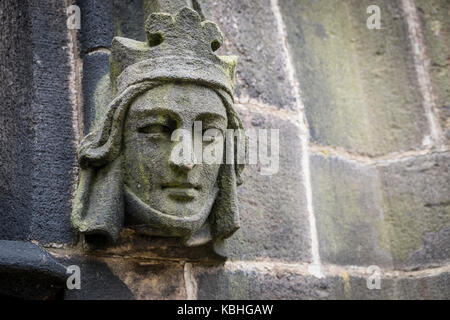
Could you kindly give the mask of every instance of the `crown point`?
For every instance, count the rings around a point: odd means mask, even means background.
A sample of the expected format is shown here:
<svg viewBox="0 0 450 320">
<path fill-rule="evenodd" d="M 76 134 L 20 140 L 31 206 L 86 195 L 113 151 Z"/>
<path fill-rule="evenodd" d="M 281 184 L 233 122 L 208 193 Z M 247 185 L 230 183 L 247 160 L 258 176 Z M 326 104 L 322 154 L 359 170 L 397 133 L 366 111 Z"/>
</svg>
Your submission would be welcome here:
<svg viewBox="0 0 450 320">
<path fill-rule="evenodd" d="M 204 34 L 207 39 L 210 39 L 211 49 L 214 51 L 216 51 L 222 46 L 223 42 L 223 35 L 218 26 L 214 23 L 210 21 L 204 21 L 203 23 L 202 21 L 203 30 Z"/>
<path fill-rule="evenodd" d="M 181 21 L 191 21 L 197 24 L 200 24 L 201 22 L 201 18 L 199 14 L 194 10 L 193 10 L 188 7 L 183 7 L 176 15 L 176 20 Z"/>
<path fill-rule="evenodd" d="M 223 45 L 223 35 L 216 23 L 202 19 L 198 12 L 187 7 L 183 7 L 177 13 L 157 12 L 150 15 L 145 24 L 145 29 L 147 36 L 147 41 L 143 42 L 117 37 L 113 40 L 111 59 L 111 80 L 115 89 L 121 91 L 132 83 L 136 83 L 137 79 L 175 78 L 200 80 L 223 88 L 233 96 L 234 85 L 235 63 L 223 59 L 214 53 Z"/>
<path fill-rule="evenodd" d="M 145 24 L 145 28 L 147 35 L 148 44 L 151 48 L 160 44 L 165 41 L 165 36 L 172 27 L 174 23 L 174 21 L 171 15 L 166 13 L 154 13 L 150 15 Z"/>
</svg>

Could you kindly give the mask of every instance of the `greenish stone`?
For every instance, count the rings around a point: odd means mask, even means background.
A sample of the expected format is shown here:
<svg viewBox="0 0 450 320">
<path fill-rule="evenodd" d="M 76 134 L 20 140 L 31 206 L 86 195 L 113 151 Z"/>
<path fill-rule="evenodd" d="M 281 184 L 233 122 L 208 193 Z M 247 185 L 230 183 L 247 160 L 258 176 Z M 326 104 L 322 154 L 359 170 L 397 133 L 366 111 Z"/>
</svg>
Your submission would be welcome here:
<svg viewBox="0 0 450 320">
<path fill-rule="evenodd" d="M 245 149 L 246 143 L 242 132 L 225 143 L 224 133 L 228 130 L 240 131 L 244 128 L 234 107 L 234 89 L 236 57 L 217 56 L 214 52 L 222 45 L 223 37 L 217 25 L 204 19 L 199 12 L 183 6 L 183 1 L 174 0 L 167 2 L 153 1 L 147 2 L 157 6 L 149 8 L 150 15 L 145 25 L 147 37 L 146 42 L 120 37 L 114 37 L 111 48 L 109 76 L 94 73 L 97 77 L 94 93 L 90 95 L 91 114 L 95 114 L 89 134 L 85 136 L 78 150 L 78 158 L 81 169 L 79 184 L 73 204 L 72 223 L 79 232 L 84 234 L 88 243 L 113 242 L 117 240 L 124 225 L 146 235 L 179 238 L 186 246 L 198 246 L 210 242 L 217 243 L 233 234 L 239 227 L 239 222 L 236 187 L 242 183 L 241 176 L 244 164 L 238 163 L 236 153 L 230 161 L 225 161 L 225 153 L 215 154 L 212 165 L 192 156 L 184 158 L 186 144 L 191 150 L 194 138 L 192 132 L 198 122 L 205 128 L 198 133 L 200 141 L 200 156 L 206 153 L 208 145 L 222 144 L 222 150 L 233 149 L 237 144 Z M 214 143 L 207 143 L 204 136 L 208 129 L 215 129 L 222 138 Z M 177 138 L 172 135 L 181 130 L 189 135 Z"/>
<path fill-rule="evenodd" d="M 248 97 L 258 100 L 264 104 L 292 110 L 297 108 L 292 85 L 288 80 L 285 67 L 287 58 L 282 54 L 283 42 L 278 32 L 276 18 L 271 8 L 271 0 L 235 0 L 219 1 L 199 0 L 203 8 L 205 17 L 218 23 L 224 35 L 226 40 L 219 52 L 226 54 L 231 54 L 239 56 L 239 64 L 237 70 L 237 77 L 236 96 L 245 102 Z"/>
<path fill-rule="evenodd" d="M 432 265 L 442 264 L 450 258 L 450 187 L 449 154 L 444 153 L 403 160 L 378 166 L 366 165 L 318 155 L 311 156 L 311 170 L 314 210 L 316 219 L 319 242 L 320 256 L 323 262 L 342 265 L 376 265 L 388 268 L 403 269 L 422 268 Z"/>
<path fill-rule="evenodd" d="M 320 258 L 325 263 L 344 265 L 376 265 L 388 267 L 392 267 L 392 259 L 390 254 L 388 234 L 377 227 L 384 224 L 385 217 L 381 205 L 382 201 L 376 169 L 369 166 L 346 162 L 333 157 L 326 157 L 318 155 L 310 156 L 311 179 L 313 194 L 313 204 L 319 241 Z"/>
<path fill-rule="evenodd" d="M 445 300 L 450 298 L 450 272 L 443 271 L 428 275 L 418 275 L 410 276 L 405 274 L 395 277 L 385 274 L 381 269 L 380 282 L 380 288 L 369 289 L 368 284 L 371 280 L 373 273 L 367 272 L 360 275 L 350 274 L 344 269 L 327 275 L 320 279 L 294 270 L 283 270 L 282 267 L 273 269 L 269 271 L 262 268 L 246 268 L 244 264 L 242 269 L 226 268 L 219 266 L 206 266 L 198 265 L 193 268 L 197 284 L 198 300 L 232 299 L 253 300 L 351 300 L 384 300 L 388 299 L 417 300 L 431 300 L 436 299 Z"/>
<path fill-rule="evenodd" d="M 433 92 L 436 96 L 437 107 L 439 114 L 440 124 L 444 132 L 446 145 L 450 144 L 450 50 L 450 2 L 446 0 L 417 0 L 415 3 L 419 12 L 423 29 L 424 39 L 425 37 L 426 52 L 431 61 L 430 62 L 431 79 L 433 84 Z"/>
<path fill-rule="evenodd" d="M 368 284 L 372 282 L 371 277 L 373 273 L 368 273 L 364 275 L 349 275 L 346 271 L 340 275 L 332 277 L 327 277 L 330 294 L 327 299 L 364 300 L 448 300 L 450 296 L 450 290 L 448 289 L 450 284 L 450 273 L 447 271 L 438 272 L 428 275 L 399 275 L 395 277 L 386 275 L 381 269 L 380 284 L 380 288 L 369 289 Z"/>
<path fill-rule="evenodd" d="M 421 148 L 425 136 L 429 134 L 428 125 L 422 105 L 407 30 L 403 20 L 400 1 L 380 0 L 311 1 L 307 0 L 286 0 L 278 2 L 286 26 L 288 43 L 295 67 L 313 142 L 318 144 L 342 147 L 349 151 L 365 154 L 375 155 Z M 369 16 L 366 12 L 368 5 L 378 5 L 381 10 L 381 30 L 369 30 L 366 26 L 366 21 Z"/>
<path fill-rule="evenodd" d="M 121 257 L 101 257 L 93 255 L 80 254 L 71 254 L 58 258 L 65 265 L 75 265 L 80 268 L 81 278 L 81 288 L 78 290 L 65 290 L 64 295 L 65 300 L 170 300 L 187 299 L 184 280 L 184 272 L 182 264 L 175 262 L 162 261 L 150 263 L 146 263 L 139 259 L 132 259 Z"/>
<path fill-rule="evenodd" d="M 267 258 L 286 261 L 297 261 L 310 262 L 311 258 L 309 223 L 306 203 L 301 156 L 302 149 L 299 134 L 299 128 L 288 119 L 267 113 L 263 113 L 253 109 L 251 104 L 238 108 L 246 130 L 273 129 L 279 129 L 279 171 L 272 175 L 261 175 L 262 165 L 247 165 L 244 174 L 245 183 L 238 188 L 238 195 L 240 212 L 241 228 L 231 237 L 224 241 L 222 248 L 224 255 L 236 260 L 255 260 Z M 272 148 L 269 139 L 268 150 Z"/>
<path fill-rule="evenodd" d="M 382 190 L 384 218 L 384 226 L 379 226 L 380 232 L 388 233 L 389 241 L 388 245 L 395 265 L 401 267 L 420 267 L 442 263 L 450 258 L 450 235 L 448 231 L 450 224 L 450 157 L 448 153 L 420 157 L 416 159 L 410 159 L 393 164 L 384 166 L 378 168 Z"/>
<path fill-rule="evenodd" d="M 299 300 L 324 299 L 330 295 L 328 283 L 330 279 L 319 279 L 312 276 L 301 275 L 294 272 L 268 272 L 240 270 L 227 270 L 219 266 L 194 267 L 195 278 L 197 283 L 197 292 L 199 300 L 271 300 L 288 299 Z"/>
</svg>

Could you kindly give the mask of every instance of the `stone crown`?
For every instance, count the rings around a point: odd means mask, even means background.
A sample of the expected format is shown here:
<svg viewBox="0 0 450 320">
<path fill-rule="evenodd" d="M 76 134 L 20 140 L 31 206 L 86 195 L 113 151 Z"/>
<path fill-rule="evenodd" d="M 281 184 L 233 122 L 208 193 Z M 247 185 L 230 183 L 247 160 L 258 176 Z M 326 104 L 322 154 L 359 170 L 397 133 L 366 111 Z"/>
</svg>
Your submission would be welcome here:
<svg viewBox="0 0 450 320">
<path fill-rule="evenodd" d="M 219 56 L 214 53 L 223 44 L 223 36 L 217 25 L 210 21 L 202 21 L 198 13 L 188 7 L 184 7 L 174 15 L 166 13 L 154 13 L 149 16 L 145 26 L 147 37 L 147 43 L 121 37 L 115 37 L 112 42 L 111 65 L 111 79 L 114 89 L 120 92 L 130 85 L 146 80 L 182 80 L 200 82 L 221 88 L 228 92 L 233 96 L 236 64 L 237 59 L 233 56 Z"/>
</svg>

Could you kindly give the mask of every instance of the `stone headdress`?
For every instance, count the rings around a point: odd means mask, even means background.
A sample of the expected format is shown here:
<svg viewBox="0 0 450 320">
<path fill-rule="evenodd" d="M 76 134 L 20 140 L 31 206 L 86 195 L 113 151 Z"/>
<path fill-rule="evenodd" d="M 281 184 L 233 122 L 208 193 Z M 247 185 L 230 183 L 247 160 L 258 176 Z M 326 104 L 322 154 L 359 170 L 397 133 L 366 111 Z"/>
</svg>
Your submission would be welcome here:
<svg viewBox="0 0 450 320">
<path fill-rule="evenodd" d="M 86 240 L 101 237 L 113 242 L 117 239 L 123 226 L 125 208 L 120 158 L 123 123 L 129 106 L 133 99 L 153 87 L 169 82 L 177 81 L 193 83 L 211 88 L 220 96 L 227 111 L 229 128 L 242 129 L 242 124 L 233 106 L 236 57 L 219 56 L 214 53 L 222 44 L 223 38 L 217 25 L 209 21 L 202 21 L 198 13 L 184 6 L 177 14 L 152 13 L 146 23 L 147 42 L 141 42 L 116 36 L 112 41 L 110 64 L 110 77 L 113 99 L 108 106 L 102 119 L 89 135 L 84 138 L 78 151 L 78 158 L 81 169 L 80 180 L 75 199 L 72 217 L 73 226 L 86 236 Z M 241 173 L 244 165 L 238 165 L 236 159 L 233 164 L 223 165 L 218 179 L 219 193 L 205 225 L 188 239 L 184 239 L 187 245 L 198 245 L 212 240 L 216 242 L 228 237 L 239 228 L 236 186 L 241 183 Z M 234 146 L 245 141 L 245 137 L 240 136 L 241 141 Z"/>
</svg>

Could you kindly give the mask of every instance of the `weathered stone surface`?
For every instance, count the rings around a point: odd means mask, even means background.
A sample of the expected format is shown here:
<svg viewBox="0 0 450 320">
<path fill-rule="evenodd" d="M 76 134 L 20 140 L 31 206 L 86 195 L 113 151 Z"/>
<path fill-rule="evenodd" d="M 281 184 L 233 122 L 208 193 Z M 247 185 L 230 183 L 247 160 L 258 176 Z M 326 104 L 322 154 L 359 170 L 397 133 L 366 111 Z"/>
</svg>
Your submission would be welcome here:
<svg viewBox="0 0 450 320">
<path fill-rule="evenodd" d="M 398 294 L 394 299 L 428 300 L 450 300 L 450 272 L 447 271 L 436 275 L 424 276 L 413 278 L 409 278 L 399 279 L 396 284 Z"/>
<path fill-rule="evenodd" d="M 138 259 L 165 259 L 170 260 L 179 259 L 183 259 L 187 261 L 223 261 L 223 258 L 214 253 L 213 248 L 209 245 L 194 247 L 189 247 L 183 246 L 180 240 L 175 238 L 155 237 L 140 234 L 133 230 L 124 228 L 117 242 L 106 247 L 87 245 L 84 248 L 93 255 L 125 256 Z"/>
<path fill-rule="evenodd" d="M 0 99 L 1 103 L 0 112 L 0 186 L 0 238 L 13 240 L 26 239 L 29 231 L 32 211 L 31 207 L 32 185 L 28 182 L 33 170 L 30 164 L 32 160 L 32 139 L 33 135 L 32 126 L 32 95 L 29 89 L 30 81 L 33 75 L 31 62 L 33 57 L 30 30 L 31 26 L 28 15 L 27 6 L 16 1 L 0 1 L 0 54 Z"/>
<path fill-rule="evenodd" d="M 280 268 L 260 268 L 240 266 L 238 268 L 218 266 L 195 266 L 194 273 L 197 285 L 197 295 L 200 300 L 214 299 L 249 300 L 280 299 L 285 300 L 290 299 L 311 300 L 348 300 L 352 299 L 365 300 L 396 299 L 450 299 L 450 273 L 446 271 L 419 275 L 402 275 L 396 276 L 381 274 L 380 289 L 369 289 L 368 283 L 372 283 L 369 273 L 360 275 L 350 274 L 344 269 L 339 272 L 333 272 L 320 279 L 298 271 L 294 267 L 286 269 Z"/>
<path fill-rule="evenodd" d="M 449 1 L 443 0 L 417 0 L 415 3 L 419 12 L 422 24 L 426 47 L 426 53 L 431 60 L 430 62 L 431 76 L 434 87 L 433 92 L 436 96 L 437 107 L 439 112 L 440 124 L 444 132 L 447 145 L 450 144 L 450 51 L 450 5 Z"/>
<path fill-rule="evenodd" d="M 376 167 L 316 155 L 311 157 L 311 170 L 315 215 L 316 216 L 321 258 L 323 262 L 345 265 L 375 265 L 398 268 L 413 268 L 445 263 L 450 257 L 449 245 L 450 239 L 448 230 L 450 225 L 450 192 L 449 155 L 444 153 L 426 156 L 380 165 Z"/>
<path fill-rule="evenodd" d="M 99 47 L 108 48 L 110 47 L 112 39 L 114 36 L 114 31 L 115 23 L 114 18 L 113 3 L 109 0 L 77 0 L 76 4 L 80 7 L 81 15 L 81 29 L 78 33 L 81 44 L 80 49 L 81 47 L 82 54 Z"/>
<path fill-rule="evenodd" d="M 90 132 L 90 128 L 94 124 L 95 114 L 98 110 L 107 105 L 110 98 L 109 73 L 109 54 L 104 52 L 96 52 L 83 56 L 83 80 L 82 84 L 83 90 L 83 102 L 84 130 L 86 134 Z"/>
<path fill-rule="evenodd" d="M 410 44 L 402 16 L 400 1 L 380 0 L 357 0 L 335 1 L 286 0 L 279 3 L 287 31 L 289 46 L 295 65 L 313 141 L 320 144 L 342 147 L 353 152 L 375 155 L 421 148 L 425 136 L 429 134 L 428 124 L 421 103 L 422 99 L 418 88 L 413 58 L 409 48 Z M 378 5 L 381 10 L 381 30 L 369 30 L 366 26 L 366 21 L 369 16 L 366 12 L 368 5 Z"/>
<path fill-rule="evenodd" d="M 230 258 L 247 260 L 263 258 L 270 258 L 294 261 L 310 261 L 310 249 L 309 226 L 303 182 L 301 162 L 301 148 L 298 128 L 288 117 L 280 118 L 276 114 L 262 113 L 252 109 L 252 105 L 245 105 L 238 108 L 246 129 L 279 129 L 279 172 L 273 175 L 261 175 L 261 168 L 267 165 L 247 165 L 244 174 L 244 184 L 238 188 L 238 192 L 241 226 L 234 236 L 225 242 L 223 249 Z M 267 150 L 271 150 L 270 138 Z"/>
<path fill-rule="evenodd" d="M 217 1 L 202 1 L 201 2 L 206 19 L 218 23 L 225 37 L 223 48 L 217 52 L 221 54 L 233 54 L 239 57 L 237 72 L 237 85 L 236 94 L 245 100 L 247 96 L 284 109 L 295 109 L 295 99 L 292 95 L 292 88 L 286 77 L 286 73 L 283 67 L 285 62 L 281 49 L 283 45 L 278 34 L 275 17 L 271 9 L 269 0 L 257 1 L 247 0 Z"/>
<path fill-rule="evenodd" d="M 393 275 L 387 276 L 382 274 L 380 280 L 380 289 L 368 289 L 368 280 L 371 284 L 370 274 L 357 276 L 343 272 L 341 276 L 336 276 L 331 278 L 329 289 L 331 293 L 329 297 L 331 299 L 362 300 L 447 300 L 450 296 L 450 272 L 444 271 L 434 274 L 430 273 L 429 275 L 424 274 L 413 276 L 402 275 L 394 277 Z"/>
<path fill-rule="evenodd" d="M 33 187 L 32 222 L 30 232 L 30 238 L 44 243 L 53 242 L 73 242 L 74 234 L 70 221 L 72 191 L 73 191 L 76 143 L 74 130 L 70 83 L 69 79 L 71 71 L 69 56 L 69 34 L 66 24 L 66 8 L 64 2 L 40 2 L 30 1 L 29 6 L 29 13 L 32 25 L 33 63 L 33 74 L 32 85 L 27 85 L 28 89 L 33 91 L 33 107 L 26 112 L 32 113 L 33 123 L 33 140 L 32 163 L 27 163 L 26 166 L 32 166 L 32 173 L 29 179 Z"/>
<path fill-rule="evenodd" d="M 0 296 L 4 297 L 24 299 L 43 300 L 61 298 L 64 289 L 66 276 L 66 268 L 55 260 L 50 254 L 37 245 L 28 242 L 0 240 Z"/>
<path fill-rule="evenodd" d="M 113 4 L 115 24 L 115 36 L 119 36 L 134 39 L 140 41 L 146 41 L 146 36 L 145 31 L 143 27 L 145 21 L 147 17 L 146 15 L 145 4 L 149 2 L 149 0 L 112 0 Z"/>
<path fill-rule="evenodd" d="M 389 247 L 396 266 L 414 267 L 440 263 L 450 260 L 450 241 L 448 229 L 450 225 L 450 155 L 445 153 L 419 157 L 380 167 L 378 169 L 382 186 L 383 207 L 385 224 L 383 228 L 389 237 Z"/>
<path fill-rule="evenodd" d="M 312 155 L 310 159 L 314 212 L 316 219 L 321 260 L 326 263 L 346 265 L 376 265 L 388 267 L 392 265 L 389 249 L 382 245 L 389 242 L 388 234 L 379 231 L 378 226 L 384 224 L 384 213 L 380 205 L 382 201 L 377 176 L 377 172 L 375 168 L 352 162 L 346 162 L 333 157 L 326 158 L 321 155 Z"/>
<path fill-rule="evenodd" d="M 195 267 L 194 271 L 197 287 L 197 296 L 199 300 L 257 300 L 300 299 L 304 300 L 311 299 L 325 299 L 329 294 L 329 288 L 327 284 L 327 280 L 318 279 L 312 276 L 304 275 L 293 272 L 270 272 L 239 270 L 228 270 L 221 267 Z"/>
<path fill-rule="evenodd" d="M 70 96 L 69 79 L 71 70 L 69 58 L 65 7 L 63 3 L 24 2 L 19 5 L 2 2 L 6 6 L 3 11 L 6 16 L 4 24 L 7 39 L 2 40 L 1 76 L 6 78 L 1 83 L 0 93 L 2 98 L 0 137 L 2 150 L 1 161 L 1 216 L 0 230 L 1 236 L 7 239 L 32 239 L 44 242 L 72 242 L 74 237 L 70 221 L 72 184 L 75 159 L 75 141 L 72 119 L 72 109 Z"/>
<path fill-rule="evenodd" d="M 64 257 L 59 254 L 59 258 L 63 261 L 65 265 L 79 265 L 81 273 L 81 290 L 65 290 L 65 299 L 72 300 L 116 300 L 145 299 L 151 300 L 180 299 L 186 299 L 184 280 L 183 265 L 179 263 L 151 262 L 147 261 L 122 258 L 103 258 L 92 256 L 81 256 L 73 255 Z"/>
<path fill-rule="evenodd" d="M 408 260 L 412 265 L 428 264 L 431 262 L 439 262 L 448 260 L 450 256 L 450 227 L 445 227 L 438 232 L 426 233 L 422 244 L 420 248 L 410 254 Z"/>
</svg>

